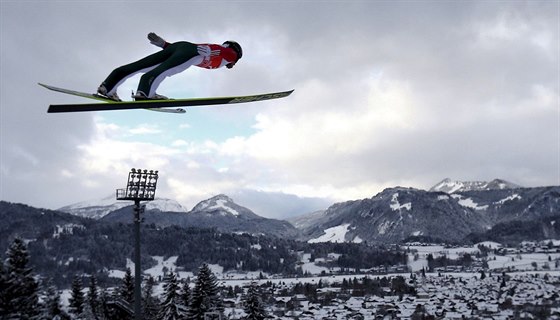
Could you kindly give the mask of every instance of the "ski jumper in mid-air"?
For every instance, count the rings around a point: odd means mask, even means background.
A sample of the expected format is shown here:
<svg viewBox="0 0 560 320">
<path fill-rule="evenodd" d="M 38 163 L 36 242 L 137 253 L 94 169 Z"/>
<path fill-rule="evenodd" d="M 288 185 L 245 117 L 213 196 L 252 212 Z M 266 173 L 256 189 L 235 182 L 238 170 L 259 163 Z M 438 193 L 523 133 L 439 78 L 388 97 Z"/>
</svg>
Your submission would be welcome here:
<svg viewBox="0 0 560 320">
<path fill-rule="evenodd" d="M 226 41 L 222 45 L 214 44 L 195 44 L 184 41 L 169 43 L 154 33 L 149 33 L 148 38 L 152 44 L 164 49 L 132 63 L 117 68 L 111 72 L 98 88 L 97 94 L 118 101 L 122 101 L 117 94 L 117 87 L 130 77 L 139 72 L 146 72 L 141 78 L 136 93 L 132 96 L 136 100 L 153 100 L 168 99 L 167 97 L 160 95 L 155 92 L 162 80 L 167 77 L 181 72 L 192 66 L 196 66 L 208 69 L 214 69 L 225 66 L 230 70 L 242 56 L 242 48 L 236 41 Z"/>
</svg>

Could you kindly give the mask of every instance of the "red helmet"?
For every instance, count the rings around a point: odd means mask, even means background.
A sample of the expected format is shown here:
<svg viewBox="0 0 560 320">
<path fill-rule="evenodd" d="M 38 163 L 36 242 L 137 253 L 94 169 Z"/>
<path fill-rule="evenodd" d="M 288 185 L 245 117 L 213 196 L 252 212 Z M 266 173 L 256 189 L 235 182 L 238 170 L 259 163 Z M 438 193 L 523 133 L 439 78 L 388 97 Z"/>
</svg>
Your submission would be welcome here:
<svg viewBox="0 0 560 320">
<path fill-rule="evenodd" d="M 237 60 L 241 59 L 241 58 L 243 54 L 241 46 L 236 42 L 234 41 L 227 41 L 223 43 L 223 46 L 231 48 L 237 53 Z"/>
</svg>

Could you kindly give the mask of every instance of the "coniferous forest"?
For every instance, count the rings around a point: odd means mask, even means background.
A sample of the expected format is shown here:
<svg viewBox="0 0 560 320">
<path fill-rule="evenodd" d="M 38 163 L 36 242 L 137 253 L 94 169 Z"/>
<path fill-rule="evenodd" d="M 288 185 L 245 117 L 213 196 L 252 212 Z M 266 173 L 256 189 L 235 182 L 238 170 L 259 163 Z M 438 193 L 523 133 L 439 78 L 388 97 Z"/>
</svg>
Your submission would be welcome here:
<svg viewBox="0 0 560 320">
<path fill-rule="evenodd" d="M 15 239 L 6 252 L 7 257 L 4 263 L 0 263 L 0 319 L 11 319 L 131 319 L 131 307 L 134 302 L 134 281 L 129 268 L 117 288 L 109 291 L 98 285 L 97 278 L 95 273 L 89 275 L 77 274 L 72 277 L 71 292 L 67 313 L 62 306 L 59 291 L 49 278 L 38 277 L 30 265 L 30 257 L 28 249 L 23 240 Z M 142 306 L 144 311 L 143 319 L 178 319 L 182 318 L 197 319 L 204 319 L 204 313 L 223 310 L 218 281 L 205 263 L 201 265 L 192 290 L 187 281 L 179 281 L 175 273 L 171 272 L 167 273 L 164 279 L 164 291 L 162 297 L 153 296 L 154 279 L 149 278 L 144 281 Z M 258 292 L 250 292 L 247 299 L 254 302 L 258 297 Z"/>
</svg>

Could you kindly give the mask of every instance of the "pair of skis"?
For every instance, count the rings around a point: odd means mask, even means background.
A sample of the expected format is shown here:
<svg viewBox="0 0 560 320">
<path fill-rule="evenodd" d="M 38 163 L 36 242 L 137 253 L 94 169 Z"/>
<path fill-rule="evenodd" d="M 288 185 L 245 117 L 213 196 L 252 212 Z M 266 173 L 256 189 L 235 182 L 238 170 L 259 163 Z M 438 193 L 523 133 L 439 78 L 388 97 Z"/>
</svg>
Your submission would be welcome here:
<svg viewBox="0 0 560 320">
<path fill-rule="evenodd" d="M 118 102 L 99 95 L 76 91 L 39 83 L 43 87 L 50 90 L 58 92 L 86 98 L 102 101 L 101 103 L 67 104 L 56 104 L 50 105 L 47 112 L 52 113 L 78 112 L 141 109 L 145 109 L 153 111 L 172 113 L 184 113 L 186 112 L 182 107 L 243 103 L 260 101 L 283 98 L 288 96 L 295 90 L 262 94 L 241 96 L 198 98 L 159 100 L 128 101 Z"/>
</svg>

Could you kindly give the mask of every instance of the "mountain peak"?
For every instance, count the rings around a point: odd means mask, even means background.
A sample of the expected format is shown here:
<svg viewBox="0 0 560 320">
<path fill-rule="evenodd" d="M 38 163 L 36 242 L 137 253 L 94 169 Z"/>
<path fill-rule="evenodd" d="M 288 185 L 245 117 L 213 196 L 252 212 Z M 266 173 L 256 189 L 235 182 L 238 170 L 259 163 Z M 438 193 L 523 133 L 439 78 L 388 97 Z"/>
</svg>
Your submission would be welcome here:
<svg viewBox="0 0 560 320">
<path fill-rule="evenodd" d="M 446 178 L 431 188 L 429 191 L 436 192 L 443 192 L 451 194 L 452 193 L 468 191 L 495 190 L 510 189 L 514 189 L 522 187 L 520 186 L 502 179 L 495 179 L 489 182 L 483 181 L 463 181 L 451 180 L 450 178 Z"/>
<path fill-rule="evenodd" d="M 111 195 L 104 198 L 80 202 L 57 209 L 60 211 L 87 218 L 100 219 L 112 212 L 132 205 L 130 201 L 120 201 L 116 200 L 114 195 Z M 163 212 L 176 212 L 185 213 L 186 211 L 177 201 L 164 198 L 157 198 L 154 200 L 146 203 L 146 211 L 155 210 Z"/>
<path fill-rule="evenodd" d="M 204 212 L 202 213 L 212 214 L 218 212 L 222 215 L 229 215 L 238 216 L 240 215 L 239 208 L 240 208 L 232 199 L 222 193 L 213 197 L 203 201 L 199 203 L 192 209 L 191 213 L 197 213 Z"/>
</svg>

